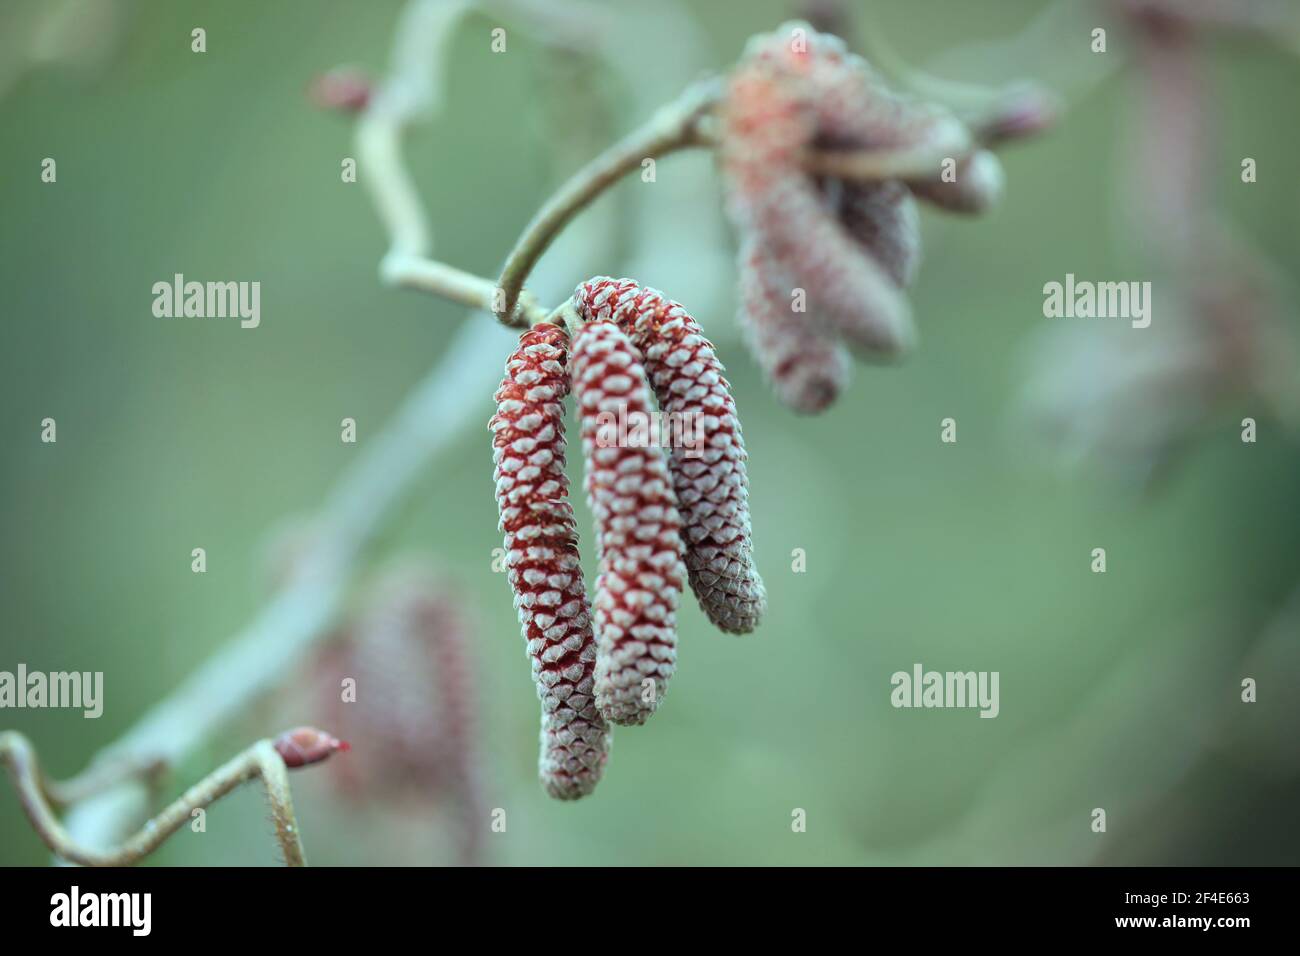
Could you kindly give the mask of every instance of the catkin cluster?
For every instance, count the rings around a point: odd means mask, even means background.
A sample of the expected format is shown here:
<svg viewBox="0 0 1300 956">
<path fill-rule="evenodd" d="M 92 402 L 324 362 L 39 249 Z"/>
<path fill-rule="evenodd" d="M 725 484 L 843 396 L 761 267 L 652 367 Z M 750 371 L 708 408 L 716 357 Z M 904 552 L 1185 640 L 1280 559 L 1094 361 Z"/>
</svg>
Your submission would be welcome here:
<svg viewBox="0 0 1300 956">
<path fill-rule="evenodd" d="M 915 181 L 855 181 L 810 173 L 805 164 L 810 151 L 920 151 L 933 144 L 959 141 L 966 133 L 959 120 L 942 107 L 904 99 L 890 92 L 862 58 L 848 53 L 841 40 L 797 21 L 752 39 L 730 79 L 723 108 L 719 157 L 727 191 L 727 210 L 742 239 L 739 260 L 741 320 L 752 350 L 783 403 L 808 414 L 825 409 L 846 385 L 850 353 L 869 360 L 889 359 L 905 353 L 916 340 L 906 289 L 914 278 L 922 255 L 915 197 L 956 212 L 979 212 L 993 203 L 1001 191 L 1001 164 L 984 149 L 952 160 L 950 171 L 936 166 L 933 177 Z"/>
<path fill-rule="evenodd" d="M 752 556 L 745 449 L 731 391 L 712 346 L 682 306 L 632 281 L 600 277 L 581 284 L 574 293 L 571 329 L 543 322 L 525 332 L 508 361 L 492 421 L 496 490 L 508 574 L 542 706 L 541 783 L 551 796 L 570 800 L 592 792 L 609 756 L 610 724 L 643 724 L 658 707 L 674 672 L 677 656 L 676 613 L 681 592 L 688 582 L 709 619 L 724 632 L 747 633 L 757 626 L 767 599 Z M 588 604 L 565 472 L 564 400 L 571 392 L 580 415 L 586 497 L 595 522 L 598 565 L 593 600 Z"/>
</svg>

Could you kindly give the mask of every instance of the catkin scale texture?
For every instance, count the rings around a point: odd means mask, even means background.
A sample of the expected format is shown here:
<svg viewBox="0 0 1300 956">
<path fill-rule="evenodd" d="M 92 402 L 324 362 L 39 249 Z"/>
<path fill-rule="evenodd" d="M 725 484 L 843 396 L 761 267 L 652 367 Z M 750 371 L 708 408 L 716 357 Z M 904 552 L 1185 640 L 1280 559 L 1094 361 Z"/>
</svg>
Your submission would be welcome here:
<svg viewBox="0 0 1300 956">
<path fill-rule="evenodd" d="M 559 799 L 575 799 L 591 792 L 602 775 L 610 747 L 609 727 L 597 708 L 594 696 L 596 647 L 578 550 L 575 517 L 569 501 L 565 462 L 563 400 L 568 392 L 567 337 L 562 329 L 544 322 L 525 332 L 507 363 L 504 380 L 496 393 L 497 411 L 489 426 L 493 432 L 496 490 L 507 570 L 542 707 L 539 777 L 548 794 Z"/>
<path fill-rule="evenodd" d="M 597 651 L 595 694 L 600 713 L 614 724 L 642 724 L 658 708 L 674 671 L 676 660 L 676 608 L 686 579 L 677 504 L 664 455 L 658 446 L 640 447 L 621 439 L 611 422 L 651 421 L 652 399 L 640 353 L 613 321 L 600 320 L 583 322 L 574 335 L 570 364 L 572 389 L 581 415 L 586 489 L 596 528 L 599 562 L 594 604 Z"/>
<path fill-rule="evenodd" d="M 581 318 L 614 321 L 640 353 L 665 421 L 670 444 L 669 465 L 681 518 L 688 578 L 702 609 L 717 628 L 733 633 L 748 633 L 756 627 L 766 606 L 766 592 L 753 560 L 748 498 L 747 455 L 733 397 L 721 363 L 693 317 L 679 304 L 631 280 L 600 277 L 579 285 L 574 298 Z"/>
</svg>

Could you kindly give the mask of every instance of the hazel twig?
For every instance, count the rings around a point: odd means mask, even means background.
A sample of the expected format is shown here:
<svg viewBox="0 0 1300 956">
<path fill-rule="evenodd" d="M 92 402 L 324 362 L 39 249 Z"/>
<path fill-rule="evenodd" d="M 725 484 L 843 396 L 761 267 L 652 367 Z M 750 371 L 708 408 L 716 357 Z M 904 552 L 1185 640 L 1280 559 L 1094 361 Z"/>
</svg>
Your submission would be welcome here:
<svg viewBox="0 0 1300 956">
<path fill-rule="evenodd" d="M 43 780 L 43 791 L 53 805 L 65 807 L 80 802 L 126 781 L 140 780 L 152 785 L 157 782 L 165 768 L 165 764 L 159 760 L 124 754 L 121 759 L 104 761 L 93 764 L 77 776 L 66 781 Z"/>
<path fill-rule="evenodd" d="M 942 124 L 934 137 L 923 144 L 889 149 L 829 151 L 810 151 L 803 163 L 810 173 L 847 180 L 862 181 L 895 179 L 922 180 L 937 178 L 944 159 L 961 160 L 970 154 L 976 145 L 967 127 L 957 121 Z"/>
<path fill-rule="evenodd" d="M 43 842 L 61 859 L 83 866 L 132 866 L 154 850 L 192 818 L 195 809 L 203 809 L 254 777 L 262 780 L 285 865 L 305 866 L 305 859 L 292 804 L 285 761 L 270 739 L 259 741 L 194 785 L 119 845 L 106 851 L 84 847 L 69 834 L 51 807 L 51 794 L 59 789 L 44 777 L 35 750 L 28 739 L 17 732 L 0 733 L 0 760 L 9 770 L 25 813 Z M 340 749 L 339 742 L 320 734 L 334 744 L 326 750 Z"/>
<path fill-rule="evenodd" d="M 404 162 L 400 144 L 409 125 L 433 112 L 440 98 L 434 71 L 440 47 L 471 6 L 461 0 L 451 3 L 419 0 L 405 9 L 397 30 L 391 74 L 371 98 L 357 124 L 355 141 L 363 169 L 361 180 L 365 183 L 390 240 L 390 248 L 380 263 L 380 277 L 384 283 L 423 291 L 476 308 L 491 311 L 495 286 L 490 280 L 429 258 L 433 238 L 416 186 Z M 539 317 L 529 302 L 525 314 L 534 319 Z"/>
<path fill-rule="evenodd" d="M 496 313 L 499 320 L 515 328 L 530 325 L 514 314 L 523 286 L 536 263 L 562 229 L 583 209 L 608 188 L 647 159 L 655 159 L 681 149 L 707 143 L 700 130 L 700 123 L 718 102 L 722 91 L 721 80 L 714 79 L 691 87 L 677 101 L 666 106 L 644 126 L 634 131 L 602 153 L 571 177 L 543 206 L 524 230 L 508 257 L 499 281 L 501 296 Z"/>
</svg>

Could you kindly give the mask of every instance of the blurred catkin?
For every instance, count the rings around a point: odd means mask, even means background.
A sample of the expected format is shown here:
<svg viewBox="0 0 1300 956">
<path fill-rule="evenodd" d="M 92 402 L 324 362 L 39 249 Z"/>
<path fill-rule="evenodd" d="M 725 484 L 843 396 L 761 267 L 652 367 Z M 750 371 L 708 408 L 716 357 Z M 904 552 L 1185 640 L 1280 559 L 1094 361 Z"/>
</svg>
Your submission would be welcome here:
<svg viewBox="0 0 1300 956">
<path fill-rule="evenodd" d="M 741 237 L 740 280 L 741 320 L 751 347 L 780 399 L 796 410 L 815 413 L 830 405 L 844 384 L 848 372 L 839 344 L 868 360 L 897 358 L 910 351 L 917 337 L 904 289 L 915 279 L 922 249 L 913 195 L 950 211 L 972 213 L 985 211 L 1001 195 L 1002 169 L 993 154 L 980 150 L 944 170 L 936 158 L 934 173 L 907 180 L 851 181 L 809 173 L 804 166 L 809 150 L 869 152 L 881 150 L 923 155 L 936 144 L 968 140 L 963 123 L 943 106 L 894 93 L 862 58 L 848 52 L 843 41 L 797 21 L 752 39 L 731 75 L 723 105 L 719 159 L 726 188 L 728 213 Z M 1007 118 L 1008 135 L 1031 121 L 1017 115 Z"/>
<path fill-rule="evenodd" d="M 374 583 L 357 615 L 345 625 L 340 637 L 322 651 L 316 666 L 316 684 L 323 699 L 322 722 L 352 746 L 349 759 L 329 762 L 341 794 L 352 800 L 447 805 L 461 863 L 478 863 L 488 822 L 484 806 L 477 697 L 471 652 L 472 628 L 469 614 L 452 583 L 420 562 L 413 561 L 390 568 Z"/>
</svg>

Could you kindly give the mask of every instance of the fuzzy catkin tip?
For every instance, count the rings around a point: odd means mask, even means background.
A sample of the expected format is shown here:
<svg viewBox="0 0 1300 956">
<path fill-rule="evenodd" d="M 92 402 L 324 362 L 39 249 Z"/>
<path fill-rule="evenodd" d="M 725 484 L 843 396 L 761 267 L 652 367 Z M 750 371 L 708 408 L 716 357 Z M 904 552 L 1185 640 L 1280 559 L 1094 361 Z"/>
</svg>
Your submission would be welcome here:
<svg viewBox="0 0 1300 956">
<path fill-rule="evenodd" d="M 576 799 L 592 792 L 604 771 L 610 744 L 609 727 L 595 704 L 596 645 L 578 551 L 576 523 L 568 498 L 565 456 L 563 401 L 568 392 L 568 337 L 561 328 L 544 322 L 523 333 L 506 366 L 505 377 L 495 396 L 498 410 L 492 420 L 496 489 L 508 574 L 542 708 L 538 777 L 547 793 L 556 799 Z"/>
<path fill-rule="evenodd" d="M 581 413 L 586 492 L 595 523 L 600 560 L 594 603 L 597 650 L 595 677 L 596 702 L 603 717 L 615 724 L 643 724 L 663 699 L 676 663 L 676 609 L 686 576 L 682 561 L 681 521 L 666 461 L 660 448 L 628 441 L 621 428 L 648 427 L 653 412 L 648 380 L 639 352 L 613 321 L 599 320 L 584 322 L 575 334 L 570 362 L 572 388 Z"/>
</svg>

